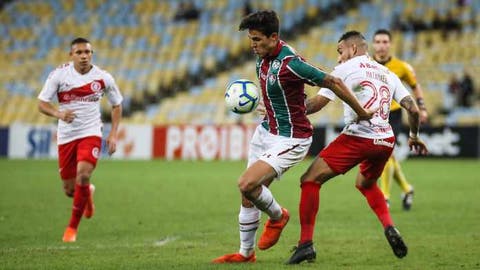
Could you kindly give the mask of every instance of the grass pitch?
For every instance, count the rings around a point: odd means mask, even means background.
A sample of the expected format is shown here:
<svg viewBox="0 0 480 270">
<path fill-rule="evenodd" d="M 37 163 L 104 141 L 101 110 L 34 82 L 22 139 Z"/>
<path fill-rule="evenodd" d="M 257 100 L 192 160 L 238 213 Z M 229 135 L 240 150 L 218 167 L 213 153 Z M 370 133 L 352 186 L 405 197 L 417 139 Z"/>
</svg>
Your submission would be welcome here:
<svg viewBox="0 0 480 270">
<path fill-rule="evenodd" d="M 407 177 L 415 187 L 414 205 L 410 212 L 403 212 L 397 185 L 392 190 L 391 213 L 409 248 L 407 257 L 400 260 L 394 256 L 383 234 L 382 228 L 361 194 L 353 187 L 356 170 L 330 181 L 322 187 L 314 241 L 317 249 L 317 259 L 315 263 L 290 266 L 283 265 L 291 254 L 289 250 L 295 245 L 299 235 L 298 204 L 300 192 L 298 178 L 311 161 L 307 160 L 285 174 L 280 182 L 275 182 L 271 188 L 278 201 L 291 212 L 292 217 L 278 244 L 267 251 L 257 251 L 257 263 L 249 265 L 211 265 L 210 260 L 225 253 L 237 252 L 239 246 L 237 217 L 240 201 L 235 181 L 246 164 L 241 162 L 100 161 L 94 174 L 96 213 L 91 220 L 82 219 L 76 243 L 63 244 L 61 238 L 70 216 L 71 200 L 63 194 L 58 174 L 56 161 L 0 160 L 0 269 L 285 269 L 480 269 L 480 201 L 479 175 L 480 162 L 476 160 L 427 160 L 415 159 L 403 163 Z"/>
</svg>

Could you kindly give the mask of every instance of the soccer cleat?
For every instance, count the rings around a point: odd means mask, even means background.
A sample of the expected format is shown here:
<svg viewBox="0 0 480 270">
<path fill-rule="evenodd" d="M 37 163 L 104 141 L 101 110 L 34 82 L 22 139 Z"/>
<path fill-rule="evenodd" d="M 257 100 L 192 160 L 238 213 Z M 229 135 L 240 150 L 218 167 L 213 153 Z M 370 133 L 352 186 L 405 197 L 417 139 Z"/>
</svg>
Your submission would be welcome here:
<svg viewBox="0 0 480 270">
<path fill-rule="evenodd" d="M 307 242 L 299 245 L 293 249 L 294 253 L 293 254 L 287 262 L 286 264 L 298 264 L 304 261 L 306 261 L 310 263 L 315 261 L 316 257 L 316 253 L 312 240 Z"/>
<path fill-rule="evenodd" d="M 212 263 L 220 264 L 223 263 L 252 263 L 256 262 L 256 257 L 255 253 L 252 253 L 249 257 L 245 257 L 239 253 L 235 253 L 231 254 L 227 254 L 212 260 Z"/>
<path fill-rule="evenodd" d="M 94 203 L 93 200 L 93 195 L 95 191 L 95 186 L 92 184 L 91 183 L 89 187 L 90 189 L 90 195 L 88 198 L 86 206 L 83 214 L 85 218 L 90 218 L 93 216 L 95 209 Z"/>
<path fill-rule="evenodd" d="M 62 240 L 66 243 L 71 242 L 75 242 L 76 240 L 77 229 L 71 228 L 72 227 L 67 227 L 64 233 Z"/>
<path fill-rule="evenodd" d="M 402 258 L 406 256 L 408 251 L 408 249 L 403 240 L 399 232 L 396 228 L 392 226 L 388 226 L 385 230 L 385 235 L 394 253 L 398 258 Z"/>
<path fill-rule="evenodd" d="M 282 215 L 280 219 L 276 221 L 272 221 L 271 219 L 268 219 L 264 227 L 264 230 L 259 240 L 258 245 L 259 250 L 265 250 L 271 247 L 277 243 L 280 237 L 281 233 L 283 229 L 289 221 L 289 214 L 286 208 L 282 208 Z"/>
<path fill-rule="evenodd" d="M 413 203 L 414 190 L 412 188 L 412 190 L 406 193 L 402 193 L 402 201 L 403 209 L 407 211 L 410 210 Z"/>
</svg>

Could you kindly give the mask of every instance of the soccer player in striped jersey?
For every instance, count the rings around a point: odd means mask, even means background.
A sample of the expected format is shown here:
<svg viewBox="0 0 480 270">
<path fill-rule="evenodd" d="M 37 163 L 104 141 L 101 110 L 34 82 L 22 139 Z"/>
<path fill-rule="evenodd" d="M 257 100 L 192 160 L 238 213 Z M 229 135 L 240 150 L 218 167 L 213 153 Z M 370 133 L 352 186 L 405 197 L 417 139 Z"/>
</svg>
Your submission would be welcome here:
<svg viewBox="0 0 480 270">
<path fill-rule="evenodd" d="M 278 240 L 282 231 L 289 219 L 289 212 L 277 202 L 268 188 L 274 179 L 278 178 L 290 168 L 301 161 L 307 153 L 312 140 L 312 127 L 306 115 L 304 83 L 330 88 L 338 96 L 353 108 L 359 119 L 370 119 L 375 112 L 363 108 L 350 90 L 345 86 L 341 80 L 328 74 L 309 64 L 297 54 L 293 48 L 279 38 L 279 19 L 274 11 L 258 11 L 243 18 L 238 30 L 248 30 L 248 36 L 253 52 L 258 56 L 256 70 L 265 108 L 265 117 L 263 121 L 257 128 L 250 143 L 247 169 L 243 172 L 238 181 L 238 187 L 242 197 L 239 216 L 240 248 L 238 253 L 227 254 L 213 260 L 214 263 L 240 263 L 256 261 L 255 248 L 255 236 L 260 220 L 260 215 L 262 211 L 269 216 L 258 244 L 259 249 L 264 250 L 273 246 Z"/>
<path fill-rule="evenodd" d="M 428 116 L 423 96 L 423 92 L 416 78 L 413 68 L 407 63 L 391 55 L 390 51 L 392 36 L 388 30 L 384 29 L 379 29 L 374 34 L 373 39 L 374 59 L 379 63 L 385 66 L 394 73 L 405 83 L 411 88 L 419 108 L 420 119 L 420 123 L 424 123 L 428 121 Z M 402 205 L 404 210 L 410 210 L 413 200 L 414 190 L 412 185 L 407 180 L 398 161 L 393 154 L 386 165 L 382 174 L 380 183 L 383 194 L 388 203 L 390 198 L 391 184 L 392 177 L 401 188 L 402 190 Z M 397 102 L 392 101 L 389 121 L 397 138 L 401 131 L 402 123 L 402 111 L 400 106 Z"/>
<path fill-rule="evenodd" d="M 122 107 L 121 103 L 123 98 L 113 78 L 110 74 L 91 63 L 93 52 L 90 42 L 83 38 L 76 38 L 71 43 L 70 57 L 72 61 L 59 67 L 50 73 L 38 97 L 39 101 L 39 110 L 44 114 L 58 119 L 57 139 L 58 147 L 59 171 L 63 184 L 65 194 L 69 197 L 73 197 L 73 202 L 71 218 L 63 236 L 63 242 L 75 242 L 78 228 L 82 215 L 90 219 L 94 214 L 93 193 L 94 188 L 90 181 L 91 176 L 96 166 L 101 150 L 102 126 L 100 111 L 100 100 L 105 94 L 112 105 L 112 128 L 106 140 L 109 155 L 113 154 L 116 150 L 117 129 L 121 118 Z M 59 108 L 55 107 L 52 103 L 55 95 L 59 103 Z"/>
</svg>

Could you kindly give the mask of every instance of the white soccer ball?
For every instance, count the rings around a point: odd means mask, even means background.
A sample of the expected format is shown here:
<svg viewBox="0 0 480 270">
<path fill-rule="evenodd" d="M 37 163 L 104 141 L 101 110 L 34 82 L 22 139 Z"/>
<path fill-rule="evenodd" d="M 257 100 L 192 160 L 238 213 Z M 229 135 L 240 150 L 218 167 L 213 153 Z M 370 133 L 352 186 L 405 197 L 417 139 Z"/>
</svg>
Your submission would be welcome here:
<svg viewBox="0 0 480 270">
<path fill-rule="evenodd" d="M 251 81 L 244 79 L 240 79 L 234 81 L 228 85 L 225 94 L 225 102 L 228 109 L 235 113 L 242 114 L 248 113 L 254 111 L 258 105 L 260 96 L 257 86 Z"/>
</svg>

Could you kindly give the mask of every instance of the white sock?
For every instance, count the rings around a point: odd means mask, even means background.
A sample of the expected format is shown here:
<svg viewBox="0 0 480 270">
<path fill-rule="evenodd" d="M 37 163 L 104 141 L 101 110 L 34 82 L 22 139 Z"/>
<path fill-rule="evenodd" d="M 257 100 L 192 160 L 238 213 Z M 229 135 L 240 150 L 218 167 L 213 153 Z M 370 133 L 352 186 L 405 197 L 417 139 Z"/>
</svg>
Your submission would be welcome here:
<svg viewBox="0 0 480 270">
<path fill-rule="evenodd" d="M 245 257 L 249 257 L 254 251 L 255 247 L 255 240 L 256 232 L 258 228 L 260 221 L 261 211 L 256 208 L 257 207 L 248 208 L 241 206 L 239 216 L 239 221 L 240 243 L 240 248 L 239 253 Z"/>
<path fill-rule="evenodd" d="M 262 190 L 260 194 L 253 202 L 257 208 L 266 213 L 273 220 L 277 220 L 281 218 L 282 212 L 281 207 L 276 201 L 273 196 L 271 192 L 266 186 L 262 185 Z"/>
</svg>

